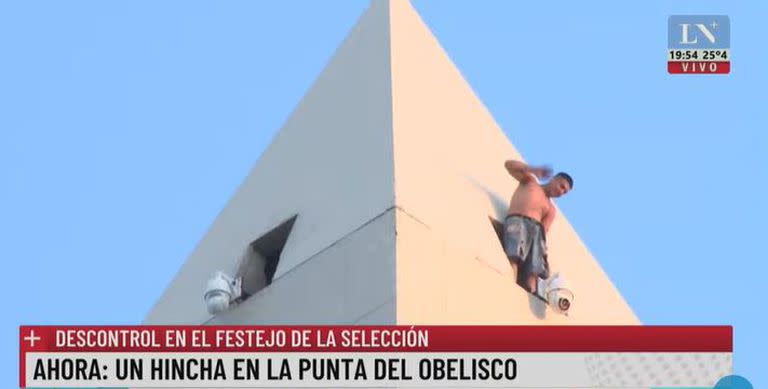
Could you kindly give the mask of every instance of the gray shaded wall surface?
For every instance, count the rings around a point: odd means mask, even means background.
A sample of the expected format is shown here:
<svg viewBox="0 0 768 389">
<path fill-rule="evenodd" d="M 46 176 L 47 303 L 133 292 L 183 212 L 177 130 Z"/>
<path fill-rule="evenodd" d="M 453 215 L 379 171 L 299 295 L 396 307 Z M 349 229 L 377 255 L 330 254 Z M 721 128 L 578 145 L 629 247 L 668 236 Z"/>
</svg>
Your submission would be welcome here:
<svg viewBox="0 0 768 389">
<path fill-rule="evenodd" d="M 240 187 L 218 217 L 146 318 L 146 323 L 201 323 L 209 320 L 202 297 L 208 279 L 218 269 L 232 273 L 248 244 L 295 214 L 299 214 L 284 249 L 275 276 L 276 281 L 303 262 L 313 258 L 323 260 L 319 253 L 388 210 L 394 203 L 389 44 L 388 11 L 386 2 L 374 2 L 351 32 Z M 333 295 L 339 291 L 333 288 L 326 291 L 319 288 L 306 293 Z"/>
<path fill-rule="evenodd" d="M 290 270 L 235 309 L 225 312 L 211 319 L 207 324 L 229 324 L 250 323 L 273 324 L 307 324 L 363 323 L 370 322 L 395 324 L 395 318 L 393 305 L 395 296 L 395 251 L 394 210 L 389 210 L 376 217 L 371 221 Z"/>
</svg>

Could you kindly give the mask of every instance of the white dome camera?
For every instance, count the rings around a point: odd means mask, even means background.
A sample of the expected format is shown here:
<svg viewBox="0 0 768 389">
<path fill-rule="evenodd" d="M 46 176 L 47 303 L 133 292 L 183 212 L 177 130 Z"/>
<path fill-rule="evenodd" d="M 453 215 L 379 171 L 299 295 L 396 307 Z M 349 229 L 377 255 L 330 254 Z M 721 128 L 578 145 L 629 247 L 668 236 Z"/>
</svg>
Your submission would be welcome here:
<svg viewBox="0 0 768 389">
<path fill-rule="evenodd" d="M 551 308 L 557 312 L 563 314 L 567 314 L 571 307 L 574 299 L 574 295 L 570 289 L 568 289 L 564 279 L 559 274 L 555 274 L 547 280 L 542 280 L 543 288 L 539 289 L 543 293 L 543 297 Z"/>
<path fill-rule="evenodd" d="M 215 315 L 228 309 L 231 304 L 241 297 L 241 282 L 239 278 L 231 278 L 221 271 L 217 271 L 212 278 L 209 279 L 207 285 L 204 295 L 204 299 L 209 313 Z"/>
</svg>

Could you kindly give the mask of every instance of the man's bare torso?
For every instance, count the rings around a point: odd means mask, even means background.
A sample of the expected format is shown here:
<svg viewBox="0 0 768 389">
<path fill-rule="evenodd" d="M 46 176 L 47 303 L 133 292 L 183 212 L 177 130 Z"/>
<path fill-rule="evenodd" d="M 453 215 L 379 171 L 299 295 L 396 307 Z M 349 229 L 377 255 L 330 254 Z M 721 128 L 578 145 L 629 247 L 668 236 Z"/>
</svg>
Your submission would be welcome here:
<svg viewBox="0 0 768 389">
<path fill-rule="evenodd" d="M 542 222 L 549 213 L 552 212 L 553 205 L 541 186 L 535 180 L 531 180 L 520 184 L 514 193 L 509 204 L 508 214 L 518 214 L 527 216 L 537 221 Z"/>
</svg>

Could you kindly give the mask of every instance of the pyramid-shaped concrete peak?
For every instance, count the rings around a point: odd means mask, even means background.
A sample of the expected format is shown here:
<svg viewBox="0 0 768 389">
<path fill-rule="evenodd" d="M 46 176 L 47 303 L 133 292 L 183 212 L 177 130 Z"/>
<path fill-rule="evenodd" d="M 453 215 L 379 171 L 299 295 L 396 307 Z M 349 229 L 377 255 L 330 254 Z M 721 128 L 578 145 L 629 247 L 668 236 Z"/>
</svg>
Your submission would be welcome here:
<svg viewBox="0 0 768 389">
<path fill-rule="evenodd" d="M 374 0 L 355 26 L 199 244 L 145 320 L 149 323 L 310 323 L 449 324 L 453 323 L 534 324 L 638 323 L 635 316 L 562 215 L 558 216 L 548 238 L 553 267 L 569 278 L 578 300 L 570 317 L 554 314 L 517 286 L 489 218 L 501 219 L 516 183 L 503 169 L 505 159 L 521 158 L 407 0 Z M 217 270 L 233 273 L 261 237 L 274 235 L 275 228 L 294 217 L 271 284 L 229 311 L 211 318 L 201 298 L 208 278 Z"/>
</svg>

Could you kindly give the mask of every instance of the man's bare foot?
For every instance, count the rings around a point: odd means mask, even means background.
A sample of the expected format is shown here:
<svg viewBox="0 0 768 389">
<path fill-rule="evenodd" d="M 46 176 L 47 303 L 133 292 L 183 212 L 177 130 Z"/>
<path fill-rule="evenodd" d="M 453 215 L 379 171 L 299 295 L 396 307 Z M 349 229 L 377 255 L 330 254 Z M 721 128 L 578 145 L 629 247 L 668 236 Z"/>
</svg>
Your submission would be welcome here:
<svg viewBox="0 0 768 389">
<path fill-rule="evenodd" d="M 528 277 L 527 282 L 529 291 L 534 294 L 537 292 L 537 277 L 533 275 L 532 275 Z"/>
</svg>

